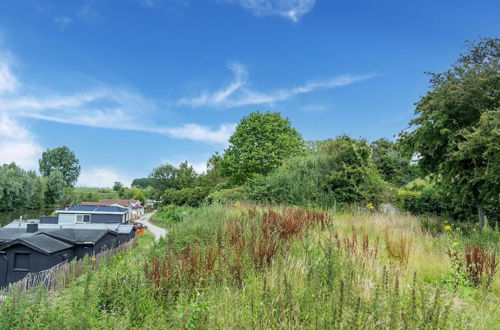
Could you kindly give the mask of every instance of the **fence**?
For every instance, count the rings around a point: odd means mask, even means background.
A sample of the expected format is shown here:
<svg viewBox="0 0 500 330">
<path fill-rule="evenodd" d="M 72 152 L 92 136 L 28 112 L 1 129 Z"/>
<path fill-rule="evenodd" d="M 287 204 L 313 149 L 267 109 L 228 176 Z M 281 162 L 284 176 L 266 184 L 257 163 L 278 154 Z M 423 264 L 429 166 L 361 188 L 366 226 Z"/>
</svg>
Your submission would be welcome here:
<svg viewBox="0 0 500 330">
<path fill-rule="evenodd" d="M 42 285 L 48 290 L 56 290 L 64 288 L 69 281 L 82 275 L 88 267 L 94 268 L 99 266 L 100 263 L 108 261 L 114 254 L 127 251 L 131 249 L 135 243 L 135 239 L 130 241 L 112 249 L 105 250 L 95 255 L 85 257 L 81 259 L 68 262 L 64 262 L 56 265 L 49 269 L 35 273 L 29 273 L 21 280 L 10 284 L 6 287 L 0 290 L 0 296 L 6 295 L 10 292 L 18 290 L 27 290 Z"/>
</svg>

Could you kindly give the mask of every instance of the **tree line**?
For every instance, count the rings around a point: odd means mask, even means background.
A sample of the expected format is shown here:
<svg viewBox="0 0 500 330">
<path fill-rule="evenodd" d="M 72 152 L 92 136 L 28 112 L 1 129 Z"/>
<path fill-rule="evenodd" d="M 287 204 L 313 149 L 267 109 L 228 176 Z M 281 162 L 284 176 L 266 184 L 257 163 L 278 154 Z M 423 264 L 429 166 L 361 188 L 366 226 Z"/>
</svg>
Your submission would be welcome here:
<svg viewBox="0 0 500 330">
<path fill-rule="evenodd" d="M 72 189 L 78 178 L 81 170 L 78 160 L 73 152 L 68 148 L 64 146 L 52 150 L 48 149 L 42 153 L 39 163 L 39 171 L 42 176 L 38 176 L 34 171 L 25 171 L 13 163 L 0 166 L 0 210 L 32 209 L 47 208 L 51 208 L 62 203 L 70 197 Z"/>
</svg>

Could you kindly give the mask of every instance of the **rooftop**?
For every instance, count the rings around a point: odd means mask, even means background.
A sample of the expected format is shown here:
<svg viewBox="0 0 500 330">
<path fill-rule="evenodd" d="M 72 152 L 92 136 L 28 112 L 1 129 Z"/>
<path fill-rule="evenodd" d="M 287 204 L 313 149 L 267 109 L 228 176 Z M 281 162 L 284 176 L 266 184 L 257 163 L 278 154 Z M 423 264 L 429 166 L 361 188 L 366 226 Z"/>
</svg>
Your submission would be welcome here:
<svg viewBox="0 0 500 330">
<path fill-rule="evenodd" d="M 69 207 L 63 210 L 58 210 L 55 212 L 59 213 L 63 213 L 70 212 L 68 213 L 77 212 L 92 212 L 113 213 L 124 213 L 128 212 L 128 209 L 123 207 L 115 206 L 105 206 L 85 205 L 77 205 L 79 206 L 75 206 Z"/>
<path fill-rule="evenodd" d="M 44 233 L 39 234 L 30 237 L 18 238 L 0 247 L 0 251 L 13 245 L 20 244 L 25 245 L 36 250 L 44 253 L 49 254 L 64 250 L 73 247 L 73 245 L 51 237 Z"/>
</svg>

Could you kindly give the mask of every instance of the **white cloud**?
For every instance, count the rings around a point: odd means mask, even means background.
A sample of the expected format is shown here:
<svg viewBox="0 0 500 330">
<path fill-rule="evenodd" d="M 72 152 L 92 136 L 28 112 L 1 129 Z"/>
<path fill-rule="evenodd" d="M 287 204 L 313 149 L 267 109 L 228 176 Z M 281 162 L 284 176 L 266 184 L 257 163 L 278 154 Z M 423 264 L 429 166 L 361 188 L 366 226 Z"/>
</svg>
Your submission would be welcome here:
<svg viewBox="0 0 500 330">
<path fill-rule="evenodd" d="M 150 115 L 158 110 L 155 102 L 147 99 L 138 94 L 122 89 L 104 87 L 90 92 L 67 95 L 0 97 L 0 112 L 9 112 L 17 116 L 22 117 L 74 125 L 112 129 L 140 131 L 164 135 L 176 139 L 185 139 L 207 143 L 225 145 L 229 137 L 234 130 L 234 124 L 224 124 L 214 130 L 208 127 L 192 123 L 187 123 L 180 126 L 169 127 L 159 126 L 151 122 Z"/>
<path fill-rule="evenodd" d="M 193 162 L 186 160 L 179 160 L 166 159 L 162 160 L 161 164 L 169 164 L 174 166 L 175 167 L 179 167 L 179 166 L 182 162 L 187 161 L 188 165 L 192 166 L 196 173 L 201 174 L 205 173 L 207 169 L 207 161 Z"/>
<path fill-rule="evenodd" d="M 236 124 L 221 124 L 217 130 L 212 130 L 209 128 L 195 124 L 185 124 L 181 126 L 173 128 L 161 129 L 160 132 L 171 137 L 179 139 L 185 139 L 224 145 L 227 144 L 229 138 L 235 130 Z"/>
<path fill-rule="evenodd" d="M 129 176 L 123 175 L 112 169 L 106 168 L 93 168 L 88 170 L 82 170 L 76 186 L 95 187 L 111 187 L 115 184 L 113 183 L 118 181 L 122 183 L 126 186 L 130 185 L 132 180 Z"/>
<path fill-rule="evenodd" d="M 0 164 L 14 162 L 21 167 L 26 169 L 35 170 L 38 168 L 38 159 L 42 151 L 42 148 L 26 128 L 22 127 L 21 124 L 7 114 L 7 113 L 0 113 Z"/>
<path fill-rule="evenodd" d="M 7 53 L 0 53 L 0 94 L 5 93 L 12 93 L 16 91 L 19 85 L 18 80 L 12 72 L 11 68 L 13 60 L 11 55 Z"/>
<path fill-rule="evenodd" d="M 360 76 L 342 75 L 325 80 L 311 81 L 305 84 L 287 89 L 281 89 L 274 91 L 265 93 L 252 90 L 246 87 L 248 78 L 248 73 L 242 65 L 238 64 L 231 64 L 229 67 L 234 75 L 234 80 L 228 86 L 214 92 L 203 91 L 200 95 L 189 98 L 181 98 L 177 103 L 181 105 L 188 105 L 194 107 L 204 106 L 229 108 L 248 105 L 269 104 L 284 101 L 299 95 L 333 88 L 347 85 L 373 77 L 373 75 L 364 75 Z"/>
<path fill-rule="evenodd" d="M 296 24 L 302 17 L 304 15 L 310 12 L 315 7 L 316 0 L 224 0 L 224 2 L 235 3 L 250 11 L 257 16 L 280 16 L 290 20 Z"/>
</svg>

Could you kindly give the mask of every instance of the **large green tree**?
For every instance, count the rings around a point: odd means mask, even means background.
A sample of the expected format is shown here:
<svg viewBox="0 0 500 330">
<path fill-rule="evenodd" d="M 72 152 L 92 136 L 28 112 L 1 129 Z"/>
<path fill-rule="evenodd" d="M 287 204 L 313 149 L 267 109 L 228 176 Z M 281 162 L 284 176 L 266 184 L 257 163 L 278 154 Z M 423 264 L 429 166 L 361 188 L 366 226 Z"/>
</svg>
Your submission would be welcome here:
<svg viewBox="0 0 500 330">
<path fill-rule="evenodd" d="M 437 183 L 448 189 L 451 195 L 460 200 L 463 205 L 475 204 L 482 227 L 485 211 L 490 209 L 490 203 L 498 204 L 500 189 L 498 177 L 498 156 L 494 156 L 500 142 L 498 135 L 498 120 L 500 104 L 500 39 L 487 38 L 468 45 L 468 49 L 448 71 L 441 73 L 431 73 L 431 89 L 416 105 L 415 113 L 417 117 L 409 123 L 414 126 L 413 131 L 402 133 L 403 140 L 409 150 L 420 155 L 419 165 L 426 174 L 430 174 Z M 495 216 L 493 211 L 487 215 Z"/>
<path fill-rule="evenodd" d="M 80 174 L 81 168 L 78 160 L 73 152 L 65 146 L 53 149 L 48 149 L 42 153 L 42 157 L 39 161 L 39 170 L 43 177 L 48 178 L 53 171 L 55 170 L 59 171 L 62 175 L 66 186 L 73 186 L 76 182 Z"/>
<path fill-rule="evenodd" d="M 272 113 L 268 112 L 264 113 L 257 111 L 243 118 L 238 125 L 235 132 L 229 139 L 230 146 L 225 151 L 221 162 L 223 174 L 229 177 L 232 182 L 238 184 L 243 183 L 254 174 L 261 174 L 265 175 L 282 164 L 286 159 L 304 152 L 305 146 L 304 142 L 299 132 L 292 127 L 290 121 L 279 114 L 281 113 Z"/>
</svg>

